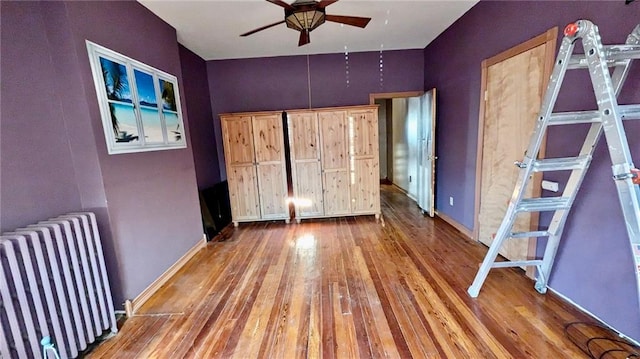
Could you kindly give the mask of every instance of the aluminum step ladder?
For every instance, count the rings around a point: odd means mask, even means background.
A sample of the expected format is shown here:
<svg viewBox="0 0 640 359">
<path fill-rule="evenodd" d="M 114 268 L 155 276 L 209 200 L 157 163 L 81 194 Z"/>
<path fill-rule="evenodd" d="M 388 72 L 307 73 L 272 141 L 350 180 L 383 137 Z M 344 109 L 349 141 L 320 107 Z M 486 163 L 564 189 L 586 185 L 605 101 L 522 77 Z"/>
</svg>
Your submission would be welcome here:
<svg viewBox="0 0 640 359">
<path fill-rule="evenodd" d="M 632 60 L 640 58 L 640 23 L 628 37 L 625 45 L 602 46 L 597 26 L 587 20 L 580 20 L 567 26 L 541 107 L 534 132 L 522 162 L 515 162 L 519 169 L 519 175 L 504 218 L 468 292 L 471 297 L 477 297 L 482 286 L 491 268 L 535 266 L 537 270 L 535 289 L 542 294 L 546 293 L 548 281 L 567 217 L 589 166 L 600 135 L 604 132 L 611 160 L 613 174 L 633 254 L 639 297 L 640 293 L 640 208 L 639 171 L 634 168 L 622 120 L 631 119 L 640 119 L 640 105 L 618 105 L 617 97 L 628 74 Z M 552 113 L 563 80 L 567 69 L 588 69 L 598 105 L 598 110 L 556 113 Z M 549 126 L 574 124 L 591 123 L 590 128 L 578 156 L 561 158 L 537 159 L 542 141 Z M 543 259 L 495 262 L 500 249 L 506 240 L 533 237 L 548 237 Z M 564 190 L 559 197 L 522 198 L 534 172 L 571 171 Z M 513 232 L 513 225 L 519 212 L 555 212 L 547 230 L 524 232 Z M 581 38 L 585 54 L 573 54 L 575 43 Z"/>
</svg>

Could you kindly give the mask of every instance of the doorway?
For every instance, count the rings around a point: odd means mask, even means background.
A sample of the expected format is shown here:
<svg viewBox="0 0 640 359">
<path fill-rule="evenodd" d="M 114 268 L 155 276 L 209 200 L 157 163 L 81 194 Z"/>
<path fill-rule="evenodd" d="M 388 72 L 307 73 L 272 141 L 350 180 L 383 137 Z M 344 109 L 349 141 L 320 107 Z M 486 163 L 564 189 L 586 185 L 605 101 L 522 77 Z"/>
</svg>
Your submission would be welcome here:
<svg viewBox="0 0 640 359">
<path fill-rule="evenodd" d="M 536 37 L 482 62 L 481 94 L 482 95 L 479 120 L 476 176 L 475 239 L 489 246 L 493 240 L 493 236 L 502 221 L 518 177 L 518 169 L 512 162 L 522 160 L 529 143 L 543 96 L 553 66 L 558 28 L 554 28 Z M 521 260 L 535 256 L 537 238 L 506 241 L 499 253 L 511 260 Z M 538 226 L 538 213 L 519 213 L 514 226 L 517 231 L 535 230 Z M 541 190 L 541 174 L 536 174 L 531 186 L 527 190 L 525 197 L 539 197 Z M 539 156 L 544 157 L 544 141 Z"/>
<path fill-rule="evenodd" d="M 380 173 L 381 183 L 392 184 L 404 191 L 411 199 L 415 201 L 423 211 L 433 217 L 435 213 L 434 203 L 435 169 L 435 88 L 426 93 L 420 92 L 380 93 L 370 95 L 370 103 L 379 105 L 379 123 Z"/>
</svg>

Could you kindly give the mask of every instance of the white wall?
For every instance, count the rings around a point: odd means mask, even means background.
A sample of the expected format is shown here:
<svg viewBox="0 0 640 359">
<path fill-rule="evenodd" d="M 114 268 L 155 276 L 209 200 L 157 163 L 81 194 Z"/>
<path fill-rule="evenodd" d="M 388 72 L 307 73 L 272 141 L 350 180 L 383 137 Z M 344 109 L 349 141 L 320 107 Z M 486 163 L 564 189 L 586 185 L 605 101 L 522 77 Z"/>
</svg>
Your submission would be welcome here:
<svg viewBox="0 0 640 359">
<path fill-rule="evenodd" d="M 393 148 L 392 163 L 386 164 L 393 168 L 392 182 L 407 192 L 410 197 L 416 200 L 418 193 L 418 183 L 417 179 L 418 167 L 419 136 L 418 131 L 418 123 L 420 116 L 420 97 L 413 98 L 395 98 L 391 100 L 392 111 L 392 139 L 391 143 Z"/>
<path fill-rule="evenodd" d="M 384 179 L 388 177 L 387 166 L 387 120 L 386 116 L 387 112 L 387 101 L 383 99 L 375 102 L 379 106 L 378 111 L 379 141 L 379 166 L 380 178 Z"/>
<path fill-rule="evenodd" d="M 418 182 L 417 178 L 418 172 L 419 150 L 419 130 L 418 125 L 420 117 L 420 97 L 408 98 L 407 116 L 405 125 L 406 129 L 407 157 L 407 170 L 408 186 L 407 191 L 410 197 L 417 199 L 418 195 Z"/>
<path fill-rule="evenodd" d="M 392 157 L 393 175 L 392 182 L 399 187 L 407 191 L 409 190 L 408 167 L 408 157 L 407 128 L 406 124 L 407 120 L 408 104 L 408 100 L 405 98 L 396 98 L 392 100 L 392 125 L 393 123 L 392 140 L 393 155 Z"/>
</svg>

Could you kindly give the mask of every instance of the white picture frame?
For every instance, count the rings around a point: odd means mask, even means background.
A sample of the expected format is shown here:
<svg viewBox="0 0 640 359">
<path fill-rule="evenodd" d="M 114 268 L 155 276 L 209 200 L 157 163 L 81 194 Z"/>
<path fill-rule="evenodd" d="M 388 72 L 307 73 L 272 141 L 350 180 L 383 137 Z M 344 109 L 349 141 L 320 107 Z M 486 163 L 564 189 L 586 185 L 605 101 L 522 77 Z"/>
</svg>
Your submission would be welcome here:
<svg viewBox="0 0 640 359">
<path fill-rule="evenodd" d="M 87 40 L 86 41 L 87 49 L 98 100 L 108 154 L 118 154 L 187 148 L 177 78 L 174 76 Z"/>
</svg>

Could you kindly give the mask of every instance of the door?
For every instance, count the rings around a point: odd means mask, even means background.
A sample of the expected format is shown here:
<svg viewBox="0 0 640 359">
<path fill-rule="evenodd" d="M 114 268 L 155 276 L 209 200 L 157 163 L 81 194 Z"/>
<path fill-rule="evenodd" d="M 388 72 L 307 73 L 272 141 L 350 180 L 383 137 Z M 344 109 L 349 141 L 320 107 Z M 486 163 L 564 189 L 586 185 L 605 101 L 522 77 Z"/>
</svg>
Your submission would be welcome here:
<svg viewBox="0 0 640 359">
<path fill-rule="evenodd" d="M 420 100 L 421 106 L 421 113 L 419 127 L 420 142 L 419 146 L 418 183 L 418 204 L 421 209 L 431 217 L 434 217 L 435 207 L 435 195 L 434 191 L 435 183 L 435 139 L 436 117 L 436 89 L 434 88 L 421 96 Z"/>
<path fill-rule="evenodd" d="M 553 61 L 556 35 L 549 32 L 483 62 L 483 80 L 486 87 L 484 102 L 484 114 L 479 135 L 479 153 L 482 157 L 478 164 L 478 169 L 480 178 L 479 209 L 477 219 L 477 230 L 478 240 L 489 246 L 503 218 L 518 177 L 518 168 L 513 165 L 514 161 L 521 161 L 528 146 L 541 103 L 543 89 L 546 85 Z M 500 253 L 510 260 L 522 260 L 535 253 L 535 238 L 528 239 L 516 239 L 505 241 Z M 538 213 L 519 213 L 514 226 L 514 231 L 527 231 L 537 229 Z M 525 197 L 540 196 L 540 179 L 535 177 L 533 183 L 525 193 Z"/>
<path fill-rule="evenodd" d="M 289 218 L 289 214 L 287 200 L 288 193 L 287 188 L 282 118 L 282 114 L 276 113 L 277 114 L 259 115 L 253 117 L 253 130 L 256 164 L 260 203 L 261 214 L 263 219 L 276 219 Z"/>
<path fill-rule="evenodd" d="M 379 181 L 378 127 L 377 118 L 377 109 L 363 109 L 361 110 L 352 110 L 348 112 L 348 122 L 350 179 L 351 209 L 354 214 L 371 213 L 380 214 Z"/>
<path fill-rule="evenodd" d="M 300 113 L 288 113 L 287 118 L 289 133 L 292 168 L 292 175 L 294 191 L 294 201 L 297 218 L 312 217 L 324 215 L 323 185 L 322 187 L 322 171 L 320 159 L 319 130 L 317 114 L 314 112 L 302 112 Z"/>
<path fill-rule="evenodd" d="M 407 169 L 407 176 L 408 184 L 406 190 L 409 197 L 417 202 L 419 194 L 419 182 L 418 177 L 420 158 L 420 130 L 422 117 L 421 102 L 421 97 L 412 97 L 407 99 L 407 113 L 405 126 L 407 153 L 406 165 Z"/>
<path fill-rule="evenodd" d="M 252 120 L 251 116 L 222 117 L 223 144 L 225 152 L 225 158 L 227 165 L 229 191 L 232 214 L 234 222 L 242 220 L 252 220 L 261 218 L 258 191 L 258 187 L 256 171 L 254 160 L 254 149 Z"/>
<path fill-rule="evenodd" d="M 322 175 L 324 187 L 324 203 L 325 215 L 336 215 L 349 214 L 351 211 L 349 181 L 349 166 L 347 132 L 346 111 L 322 111 L 318 113 L 318 118 L 320 129 Z"/>
</svg>

